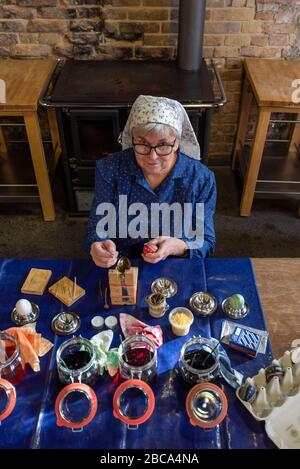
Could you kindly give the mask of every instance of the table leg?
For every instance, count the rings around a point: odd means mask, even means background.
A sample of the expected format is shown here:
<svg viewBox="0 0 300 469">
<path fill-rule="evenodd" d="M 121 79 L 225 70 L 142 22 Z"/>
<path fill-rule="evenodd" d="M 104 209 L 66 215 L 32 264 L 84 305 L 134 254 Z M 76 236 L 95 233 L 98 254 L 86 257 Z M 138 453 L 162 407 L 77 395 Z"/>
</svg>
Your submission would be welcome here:
<svg viewBox="0 0 300 469">
<path fill-rule="evenodd" d="M 61 154 L 61 148 L 59 138 L 59 134 L 56 117 L 54 109 L 47 108 L 48 119 L 49 125 L 52 143 L 53 148 L 54 152 L 54 159 L 55 163 L 54 167 L 56 167 Z"/>
<path fill-rule="evenodd" d="M 243 85 L 240 109 L 239 123 L 235 146 L 233 154 L 232 163 L 232 170 L 234 170 L 236 161 L 237 154 L 242 148 L 244 144 L 247 133 L 248 123 L 250 113 L 253 96 L 248 78 L 245 77 Z"/>
<path fill-rule="evenodd" d="M 297 151 L 297 146 L 299 146 L 300 144 L 300 123 L 295 123 L 294 126 L 290 141 L 289 145 L 289 149 L 288 151 L 295 154 Z M 296 117 L 297 120 L 300 120 L 300 114 L 297 114 Z"/>
<path fill-rule="evenodd" d="M 1 128 L 0 126 L 0 154 L 6 158 L 8 156 L 8 152 L 5 137 L 2 126 Z"/>
<path fill-rule="evenodd" d="M 45 221 L 53 221 L 55 218 L 55 211 L 53 201 L 46 160 L 42 141 L 38 117 L 37 112 L 24 112 L 24 118 L 28 140 L 30 147 L 33 164 L 38 187 L 44 218 Z"/>
<path fill-rule="evenodd" d="M 241 202 L 240 211 L 240 216 L 249 216 L 250 214 L 254 196 L 255 188 L 258 176 L 266 138 L 271 114 L 271 112 L 262 108 L 260 109 L 256 125 L 255 134 L 253 140 L 246 174 Z"/>
</svg>

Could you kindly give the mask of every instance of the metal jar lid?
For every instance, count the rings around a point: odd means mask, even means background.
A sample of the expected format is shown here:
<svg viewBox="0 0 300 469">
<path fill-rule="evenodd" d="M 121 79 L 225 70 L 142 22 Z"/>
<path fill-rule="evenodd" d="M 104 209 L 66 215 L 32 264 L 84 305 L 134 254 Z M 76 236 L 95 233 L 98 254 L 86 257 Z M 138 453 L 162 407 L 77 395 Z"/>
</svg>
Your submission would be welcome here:
<svg viewBox="0 0 300 469">
<path fill-rule="evenodd" d="M 13 310 L 11 314 L 11 320 L 16 324 L 20 326 L 28 324 L 34 322 L 38 319 L 40 312 L 39 306 L 37 304 L 30 302 L 31 306 L 31 312 L 25 316 L 22 316 L 18 314 L 16 307 Z"/>
<path fill-rule="evenodd" d="M 164 295 L 168 298 L 172 297 L 173 296 L 177 293 L 177 286 L 176 282 L 171 279 L 163 277 L 156 279 L 151 285 L 151 291 L 154 293 L 160 293 Z"/>
<path fill-rule="evenodd" d="M 196 292 L 191 296 L 189 301 L 189 305 L 194 314 L 200 316 L 207 317 L 212 315 L 216 311 L 218 304 L 217 300 L 213 295 L 207 292 Z"/>
<path fill-rule="evenodd" d="M 52 331 L 58 335 L 66 336 L 72 334 L 78 330 L 80 326 L 81 322 L 80 318 L 76 313 L 72 312 L 65 312 L 63 311 L 55 316 L 52 320 L 51 325 Z"/>
<path fill-rule="evenodd" d="M 235 309 L 230 306 L 230 297 L 225 299 L 222 303 L 222 309 L 225 315 L 232 319 L 241 319 L 245 317 L 249 314 L 250 310 L 250 309 L 247 303 L 245 303 L 243 308 L 239 309 Z"/>
<path fill-rule="evenodd" d="M 228 404 L 226 396 L 221 388 L 212 383 L 208 383 L 204 383 L 198 384 L 191 389 L 186 400 L 186 409 L 192 425 L 210 429 L 221 423 L 227 414 Z"/>
</svg>

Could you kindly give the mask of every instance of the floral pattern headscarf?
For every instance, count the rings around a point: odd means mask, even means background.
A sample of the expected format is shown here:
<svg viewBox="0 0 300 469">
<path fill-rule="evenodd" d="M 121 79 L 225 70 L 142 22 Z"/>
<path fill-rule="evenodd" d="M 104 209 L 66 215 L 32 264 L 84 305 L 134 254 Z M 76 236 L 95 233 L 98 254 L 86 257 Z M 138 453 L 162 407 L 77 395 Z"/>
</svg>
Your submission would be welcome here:
<svg viewBox="0 0 300 469">
<path fill-rule="evenodd" d="M 166 124 L 176 129 L 181 136 L 180 141 L 180 148 L 181 152 L 194 159 L 200 159 L 200 147 L 187 113 L 182 104 L 175 100 L 163 97 L 140 95 L 133 104 L 126 124 L 122 134 L 122 150 L 132 147 L 132 128 L 150 123 L 157 124 Z"/>
</svg>

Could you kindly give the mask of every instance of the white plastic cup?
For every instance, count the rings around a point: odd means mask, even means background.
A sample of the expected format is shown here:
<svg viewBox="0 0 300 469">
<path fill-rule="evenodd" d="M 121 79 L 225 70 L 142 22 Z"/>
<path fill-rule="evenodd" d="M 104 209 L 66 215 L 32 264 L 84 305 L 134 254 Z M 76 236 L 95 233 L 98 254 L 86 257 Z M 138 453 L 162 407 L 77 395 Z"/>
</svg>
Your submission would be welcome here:
<svg viewBox="0 0 300 469">
<path fill-rule="evenodd" d="M 192 312 L 187 308 L 183 307 L 175 307 L 169 314 L 169 321 L 171 325 L 172 328 L 172 332 L 177 336 L 185 336 L 189 333 L 190 329 L 190 327 L 192 324 L 194 320 L 194 316 Z M 174 322 L 173 319 L 174 314 L 179 312 L 183 313 L 190 318 L 190 322 L 187 324 L 181 325 Z"/>
</svg>

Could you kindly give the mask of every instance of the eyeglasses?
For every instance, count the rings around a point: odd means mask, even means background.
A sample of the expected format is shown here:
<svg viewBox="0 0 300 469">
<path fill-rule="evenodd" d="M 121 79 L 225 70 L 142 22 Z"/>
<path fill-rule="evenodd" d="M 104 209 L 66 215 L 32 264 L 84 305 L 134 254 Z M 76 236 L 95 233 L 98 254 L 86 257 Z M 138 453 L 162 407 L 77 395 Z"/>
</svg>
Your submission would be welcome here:
<svg viewBox="0 0 300 469">
<path fill-rule="evenodd" d="M 154 149 L 157 155 L 160 156 L 166 156 L 172 153 L 173 149 L 174 145 L 175 147 L 176 137 L 174 141 L 171 145 L 171 143 L 167 144 L 161 144 L 156 146 L 152 146 L 145 144 L 141 144 L 135 143 L 132 139 L 132 142 L 134 149 L 138 154 L 146 156 L 146 155 L 150 155 L 152 149 Z"/>
</svg>

